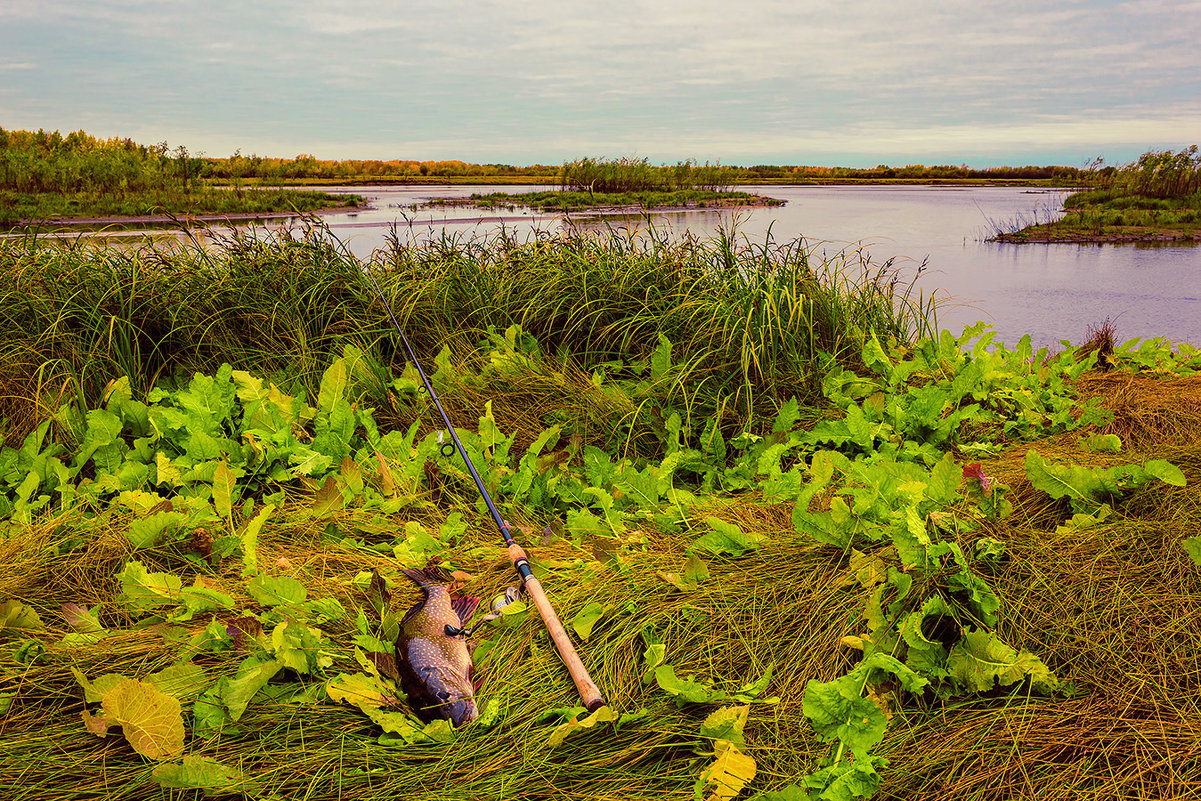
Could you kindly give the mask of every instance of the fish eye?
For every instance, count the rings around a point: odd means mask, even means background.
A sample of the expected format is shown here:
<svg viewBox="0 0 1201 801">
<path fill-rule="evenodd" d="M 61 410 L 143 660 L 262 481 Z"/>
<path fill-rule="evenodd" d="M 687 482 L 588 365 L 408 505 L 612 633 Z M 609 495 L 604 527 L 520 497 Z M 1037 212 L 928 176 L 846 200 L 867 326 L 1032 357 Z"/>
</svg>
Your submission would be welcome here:
<svg viewBox="0 0 1201 801">
<path fill-rule="evenodd" d="M 449 692 L 443 691 L 437 691 L 435 694 L 437 698 L 441 701 L 446 702 L 450 701 L 451 696 Z"/>
</svg>

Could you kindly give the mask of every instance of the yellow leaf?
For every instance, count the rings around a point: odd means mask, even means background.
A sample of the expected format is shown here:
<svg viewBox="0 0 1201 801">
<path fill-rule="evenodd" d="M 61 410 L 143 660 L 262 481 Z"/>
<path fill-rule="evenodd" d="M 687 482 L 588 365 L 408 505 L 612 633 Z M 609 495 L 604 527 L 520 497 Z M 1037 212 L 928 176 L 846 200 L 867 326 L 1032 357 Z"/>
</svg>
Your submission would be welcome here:
<svg viewBox="0 0 1201 801">
<path fill-rule="evenodd" d="M 580 720 L 572 720 L 559 726 L 553 731 L 548 739 L 548 745 L 552 748 L 562 744 L 567 738 L 584 729 L 594 728 L 598 723 L 615 722 L 619 717 L 616 711 L 607 706 L 602 706 L 594 712 Z"/>
<path fill-rule="evenodd" d="M 164 693 L 151 684 L 133 679 L 126 679 L 104 694 L 102 703 L 105 722 L 121 726 L 126 738 L 134 749 L 143 755 L 153 759 L 173 759 L 183 752 L 184 729 L 179 700 Z M 96 734 L 96 729 L 85 719 L 85 724 Z"/>
<path fill-rule="evenodd" d="M 707 801 L 730 801 L 755 777 L 757 770 L 755 760 L 742 752 L 730 742 L 723 740 L 715 740 L 715 760 L 705 769 L 700 778 L 706 789 L 713 790 L 707 797 Z"/>
</svg>

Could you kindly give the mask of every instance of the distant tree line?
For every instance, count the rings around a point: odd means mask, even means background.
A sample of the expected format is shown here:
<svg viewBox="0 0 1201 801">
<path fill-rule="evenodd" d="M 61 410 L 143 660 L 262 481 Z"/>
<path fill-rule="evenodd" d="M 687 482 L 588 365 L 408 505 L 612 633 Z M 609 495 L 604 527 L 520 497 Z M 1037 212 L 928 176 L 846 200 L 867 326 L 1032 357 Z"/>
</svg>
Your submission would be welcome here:
<svg viewBox="0 0 1201 801">
<path fill-rule="evenodd" d="M 138 144 L 127 138 L 98 139 L 78 130 L 64 136 L 58 132 L 10 130 L 0 129 L 0 190 L 34 194 L 70 194 L 83 193 L 123 195 L 165 190 L 188 191 L 201 179 L 204 160 L 190 154 L 182 145 L 171 150 L 166 142 L 148 146 Z"/>
<path fill-rule="evenodd" d="M 972 168 L 965 165 L 912 165 L 862 168 L 762 164 L 746 167 L 685 160 L 672 165 L 652 165 L 648 159 L 585 157 L 557 165 L 475 164 L 458 160 L 322 160 L 309 153 L 286 158 L 245 155 L 238 151 L 226 158 L 189 153 L 185 146 L 140 145 L 127 138 L 99 139 L 78 130 L 69 134 L 0 130 L 0 190 L 33 193 L 136 193 L 152 190 L 189 192 L 206 183 L 229 183 L 237 187 L 247 183 L 414 181 L 443 179 L 494 182 L 504 178 L 537 183 L 558 183 L 563 189 L 598 192 L 721 190 L 740 184 L 784 184 L 849 181 L 913 180 L 1043 181 L 1095 185 L 1120 179 L 1147 192 L 1197 190 L 1198 159 L 1195 147 L 1177 153 L 1149 151 L 1135 164 L 1117 168 L 1096 161 L 1087 167 L 1039 166 Z"/>
<path fill-rule="evenodd" d="M 1187 197 L 1201 193 L 1201 155 L 1197 144 L 1177 150 L 1150 150 L 1142 154 L 1136 162 L 1122 166 L 1105 165 L 1099 157 L 1090 166 L 1090 184 L 1100 189 L 1109 190 L 1114 194 L 1134 195 L 1160 199 Z"/>
</svg>

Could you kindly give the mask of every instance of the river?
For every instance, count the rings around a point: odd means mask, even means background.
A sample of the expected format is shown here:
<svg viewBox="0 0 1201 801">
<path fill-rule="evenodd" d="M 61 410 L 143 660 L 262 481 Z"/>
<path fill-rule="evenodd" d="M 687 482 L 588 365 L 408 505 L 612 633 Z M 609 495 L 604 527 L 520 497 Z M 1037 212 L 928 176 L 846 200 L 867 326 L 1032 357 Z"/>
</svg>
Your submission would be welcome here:
<svg viewBox="0 0 1201 801">
<path fill-rule="evenodd" d="M 1201 247 L 1154 245 L 1001 244 L 986 241 L 995 224 L 1006 225 L 1022 218 L 1043 220 L 1059 215 L 1065 191 L 1010 187 L 860 185 L 845 186 L 741 187 L 788 201 L 784 206 L 737 210 L 689 210 L 630 217 L 615 216 L 535 214 L 521 208 L 493 210 L 414 206 L 433 198 L 465 197 L 476 191 L 536 191 L 543 187 L 413 186 L 325 187 L 326 191 L 359 193 L 369 198 L 373 208 L 324 216 L 332 232 L 361 257 L 384 245 L 394 228 L 401 237 L 486 234 L 503 226 L 520 234 L 537 229 L 561 230 L 568 226 L 645 229 L 649 225 L 706 237 L 734 226 L 738 237 L 761 243 L 769 234 L 777 243 L 802 237 L 818 253 L 861 246 L 878 262 L 892 258 L 903 272 L 926 264 L 917 286 L 943 299 L 939 325 L 956 331 L 980 319 L 993 325 L 1001 340 L 1012 343 L 1028 332 L 1037 346 L 1056 346 L 1060 340 L 1083 341 L 1089 328 L 1112 319 L 1120 339 L 1160 337 L 1201 345 Z"/>
</svg>

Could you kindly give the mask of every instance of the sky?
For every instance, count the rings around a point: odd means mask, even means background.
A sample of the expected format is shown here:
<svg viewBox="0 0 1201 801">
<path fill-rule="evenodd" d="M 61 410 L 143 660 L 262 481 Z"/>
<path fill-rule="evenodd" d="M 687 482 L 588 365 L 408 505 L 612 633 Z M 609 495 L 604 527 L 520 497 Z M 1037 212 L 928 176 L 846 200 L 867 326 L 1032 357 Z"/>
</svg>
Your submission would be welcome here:
<svg viewBox="0 0 1201 801">
<path fill-rule="evenodd" d="M 1201 140 L 1201 0 L 989 0 L 591 0 L 405 0 L 0 0 L 0 128 L 87 132 L 98 137 L 128 137 L 146 145 L 162 141 L 210 156 L 312 154 L 321 159 L 459 159 L 475 163 L 552 164 L 584 156 L 646 158 L 657 165 L 690 158 L 733 164 L 789 164 L 859 166 L 920 164 L 996 165 L 1126 163 L 1148 149 L 1175 149 Z"/>
</svg>

